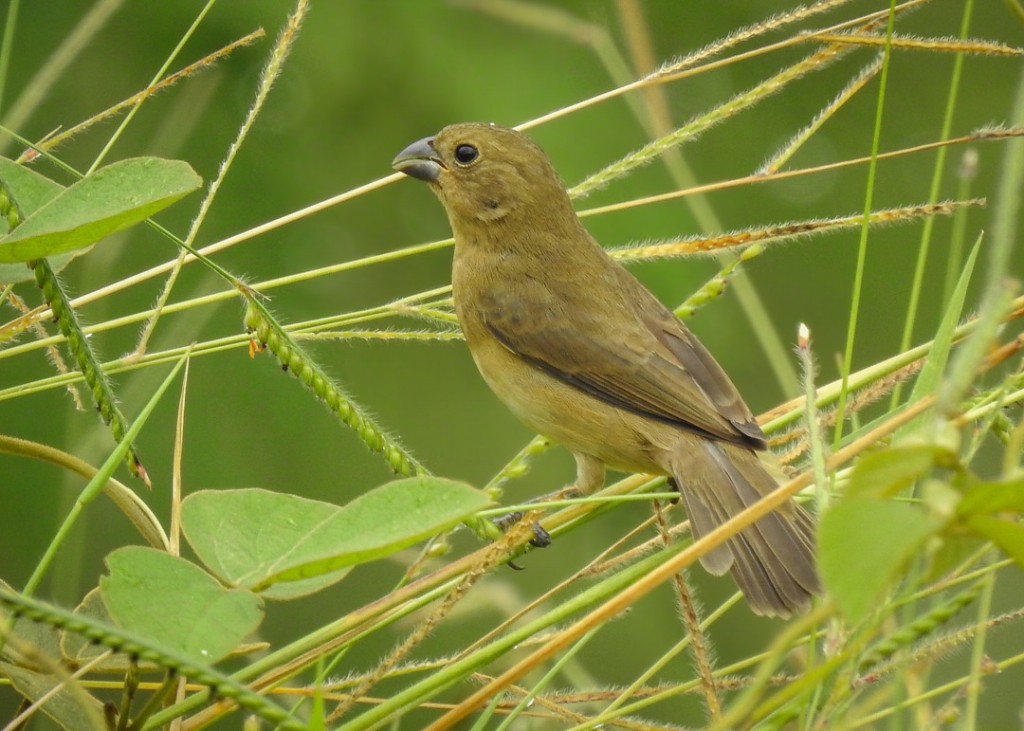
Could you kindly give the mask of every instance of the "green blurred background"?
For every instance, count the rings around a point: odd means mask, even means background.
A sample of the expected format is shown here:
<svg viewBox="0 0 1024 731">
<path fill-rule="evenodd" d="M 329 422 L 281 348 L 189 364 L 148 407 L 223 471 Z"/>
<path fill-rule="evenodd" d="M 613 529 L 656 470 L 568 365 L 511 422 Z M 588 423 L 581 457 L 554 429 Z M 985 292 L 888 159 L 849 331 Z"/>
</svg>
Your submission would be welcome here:
<svg viewBox="0 0 1024 731">
<path fill-rule="evenodd" d="M 634 4 L 584 0 L 537 5 L 563 30 L 541 30 L 480 10 L 473 2 L 319 0 L 196 240 L 202 246 L 389 174 L 391 157 L 407 144 L 452 122 L 472 120 L 517 124 L 614 87 L 608 68 L 565 18 L 612 42 L 630 64 L 621 13 Z M 267 356 L 252 360 L 241 349 L 195 359 L 190 368 L 183 464 L 184 489 L 259 486 L 342 503 L 390 477 L 383 464 Z M 145 87 L 202 7 L 202 2 L 94 2 L 21 2 L 0 118 L 7 125 L 21 95 L 45 88 L 41 101 L 15 130 L 31 140 L 72 125 Z M 319 361 L 435 472 L 481 485 L 532 436 L 490 396 L 461 343 L 350 342 L 314 346 Z M 150 154 L 187 160 L 209 182 L 252 101 L 261 68 L 292 4 L 221 0 L 210 12 L 173 67 L 178 68 L 261 26 L 266 38 L 146 101 L 108 159 Z M 214 257 L 224 267 L 254 282 L 449 236 L 444 212 L 423 185 L 405 180 L 286 225 Z M 801 320 L 812 328 L 823 382 L 834 379 L 846 332 L 858 234 L 853 231 L 778 247 L 747 268 L 777 331 L 791 344 Z M 874 53 L 862 48 L 713 129 L 682 150 L 700 183 L 749 174 L 817 113 Z M 17 587 L 24 583 L 83 483 L 43 464 L 0 454 L 0 577 Z M 270 307 L 285 323 L 368 307 L 449 282 L 449 249 L 273 290 Z M 861 212 L 867 171 L 861 168 L 716 193 L 708 201 L 723 230 Z M 870 241 L 854 365 L 862 367 L 898 351 L 921 225 L 879 229 Z M 622 97 L 532 129 L 570 186 L 649 140 Z M 931 142 L 939 136 L 953 58 L 939 53 L 897 52 L 891 64 L 881 149 Z M 657 62 L 672 59 L 793 5 L 783 2 L 663 2 L 640 3 Z M 606 543 L 610 534 L 643 518 L 646 509 L 625 507 L 528 561 L 529 571 L 499 573 L 465 627 L 478 632 Z M 98 465 L 113 443 L 92 411 L 76 412 L 64 390 L 0 400 L 0 431 L 59 447 Z M 792 397 L 774 378 L 735 297 L 729 293 L 693 319 L 692 327 L 726 367 L 756 412 Z M 119 514 L 102 499 L 80 521 L 41 594 L 70 606 L 95 585 L 105 553 L 137 538 Z M 409 556 L 360 571 L 335 588 L 307 600 L 270 607 L 264 634 L 275 643 L 356 606 L 396 580 Z M 85 293 L 176 256 L 174 247 L 144 226 L 104 242 L 66 268 L 62 278 L 72 293 Z M 677 125 L 811 52 L 810 45 L 761 56 L 661 87 Z M 681 632 L 667 589 L 645 600 L 626 649 L 605 638 L 590 648 L 594 676 L 608 683 L 626 683 L 656 648 Z M 1019 59 L 967 57 L 952 134 L 1007 120 L 1021 65 Z M 614 245 L 696 233 L 699 225 L 684 199 L 591 218 L 586 223 L 602 243 Z M 792 164 L 803 167 L 869 154 L 878 79 L 825 126 Z M 150 351 L 241 332 L 241 307 L 233 301 L 164 317 L 150 342 Z M 163 519 L 168 510 L 176 395 L 167 397 L 137 444 L 156 487 L 145 497 Z M 880 164 L 875 208 L 926 201 L 934 152 Z M 712 260 L 690 258 L 640 266 L 636 272 L 669 304 L 679 303 L 718 269 Z M 938 219 L 914 343 L 930 338 L 940 313 L 950 219 Z M 740 610 L 716 639 L 723 663 L 758 651 L 774 625 Z M 581 208 L 674 189 L 665 166 L 655 163 L 578 203 Z M 82 308 L 84 321 L 95 323 L 150 307 L 164 282 L 157 278 Z M 511 501 L 558 488 L 573 475 L 569 455 L 553 449 L 506 498 Z M 970 34 L 1021 46 L 1023 28 L 1002 2 L 976 6 Z M 906 19 L 904 30 L 926 36 L 957 35 L 963 4 L 937 0 Z M 40 77 L 87 16 L 106 7 L 111 13 L 49 86 Z M 41 350 L 0 361 L 0 390 L 50 375 L 52 367 Z M 78 170 L 86 169 L 119 122 L 98 125 L 55 151 Z M 126 412 L 134 416 L 168 368 L 132 371 L 115 379 Z M 1001 142 L 973 145 L 980 159 L 970 194 L 992 198 L 1001 158 Z M 1019 676 L 990 680 L 992 728 L 1013 722 L 1020 702 L 1004 696 L 1021 685 Z M 192 263 L 175 286 L 172 302 L 226 287 L 207 270 Z M 97 334 L 93 344 L 109 359 L 131 351 L 140 330 L 136 324 Z M 195 194 L 158 218 L 183 235 L 199 203 Z M 730 581 L 695 577 L 709 606 L 734 591 Z M 949 154 L 942 197 L 955 196 L 961 146 Z M 841 20 L 888 5 L 861 1 L 825 18 Z M 969 212 L 968 241 L 990 225 L 986 209 Z M 1024 594 L 1003 586 L 996 601 L 1012 607 Z M 699 703 L 681 701 L 682 716 L 699 723 Z M 424 650 L 439 653 L 455 641 L 445 634 Z M 15 290 L 33 306 L 40 301 L 34 286 Z M 370 655 L 351 657 L 355 668 L 372 663 Z M 12 699 L 0 692 L 0 718 Z M 36 168 L 70 182 L 45 163 Z"/>
</svg>

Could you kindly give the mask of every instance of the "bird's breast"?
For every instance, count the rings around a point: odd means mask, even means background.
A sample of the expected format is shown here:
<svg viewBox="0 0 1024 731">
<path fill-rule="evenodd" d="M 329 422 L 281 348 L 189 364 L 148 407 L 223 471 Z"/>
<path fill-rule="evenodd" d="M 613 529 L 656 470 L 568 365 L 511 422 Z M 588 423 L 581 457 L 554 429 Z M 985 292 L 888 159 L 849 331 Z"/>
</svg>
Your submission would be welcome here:
<svg viewBox="0 0 1024 731">
<path fill-rule="evenodd" d="M 472 356 L 485 382 L 515 416 L 533 430 L 575 451 L 590 455 L 615 468 L 637 471 L 660 472 L 664 454 L 672 449 L 678 435 L 676 430 L 615 407 L 586 393 L 546 372 L 506 347 L 487 326 L 487 318 L 496 316 L 495 307 L 502 307 L 501 319 L 506 324 L 525 317 L 522 326 L 532 328 L 539 327 L 537 307 L 524 307 L 517 313 L 508 296 L 494 296 L 497 291 L 507 295 L 507 288 L 516 286 L 507 274 L 480 276 L 486 273 L 502 272 L 500 265 L 485 269 L 478 257 L 457 258 L 453 273 L 453 291 L 457 315 Z"/>
</svg>

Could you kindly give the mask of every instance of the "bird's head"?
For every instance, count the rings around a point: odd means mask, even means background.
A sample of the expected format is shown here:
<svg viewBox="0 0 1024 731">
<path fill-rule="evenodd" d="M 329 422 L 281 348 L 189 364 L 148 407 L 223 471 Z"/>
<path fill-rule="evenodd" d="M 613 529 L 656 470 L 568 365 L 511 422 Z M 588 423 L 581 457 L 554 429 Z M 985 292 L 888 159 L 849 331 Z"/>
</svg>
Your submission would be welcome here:
<svg viewBox="0 0 1024 731">
<path fill-rule="evenodd" d="M 508 223 L 526 218 L 540 220 L 548 216 L 563 216 L 568 212 L 575 216 L 561 180 L 544 152 L 530 138 L 512 129 L 484 123 L 463 123 L 445 127 L 435 136 L 422 139 L 408 146 L 393 161 L 394 168 L 410 176 L 427 182 L 445 206 L 454 229 L 469 224 Z"/>
</svg>

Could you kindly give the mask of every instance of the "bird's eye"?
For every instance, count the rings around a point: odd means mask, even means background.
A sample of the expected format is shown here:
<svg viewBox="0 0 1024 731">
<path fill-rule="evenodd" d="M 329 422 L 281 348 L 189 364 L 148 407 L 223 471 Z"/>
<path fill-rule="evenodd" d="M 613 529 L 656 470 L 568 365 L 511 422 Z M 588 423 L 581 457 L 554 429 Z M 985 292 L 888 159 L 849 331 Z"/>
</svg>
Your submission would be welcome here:
<svg viewBox="0 0 1024 731">
<path fill-rule="evenodd" d="M 467 165 L 476 160 L 479 155 L 478 149 L 474 146 L 469 144 L 462 144 L 457 146 L 454 153 L 455 159 L 460 165 Z"/>
</svg>

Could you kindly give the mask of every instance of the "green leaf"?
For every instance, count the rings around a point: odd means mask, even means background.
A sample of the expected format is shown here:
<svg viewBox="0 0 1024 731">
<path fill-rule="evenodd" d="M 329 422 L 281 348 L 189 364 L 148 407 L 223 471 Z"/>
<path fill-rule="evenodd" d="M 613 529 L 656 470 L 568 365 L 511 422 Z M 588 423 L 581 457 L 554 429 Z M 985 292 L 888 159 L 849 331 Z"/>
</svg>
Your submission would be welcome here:
<svg viewBox="0 0 1024 731">
<path fill-rule="evenodd" d="M 925 584 L 938 581 L 954 570 L 960 567 L 962 563 L 969 559 L 986 543 L 984 539 L 974 533 L 963 530 L 947 530 L 939 547 L 930 558 L 930 564 L 924 576 Z"/>
<path fill-rule="evenodd" d="M 62 185 L 26 167 L 6 158 L 0 157 L 0 182 L 9 197 L 16 206 L 22 217 L 26 218 L 54 198 L 65 189 Z M 22 263 L 15 264 L 0 264 L 0 284 L 12 284 L 33 279 L 33 272 Z M 73 252 L 51 258 L 50 264 L 54 271 L 58 271 L 74 256 Z"/>
<path fill-rule="evenodd" d="M 181 558 L 148 547 L 124 547 L 113 552 L 105 559 L 111 574 L 101 577 L 100 586 L 102 598 L 112 618 L 125 629 L 140 634 L 169 649 L 177 651 L 205 665 L 209 665 L 228 655 L 263 620 L 262 603 L 259 597 L 245 590 L 225 588 L 200 568 Z"/>
<path fill-rule="evenodd" d="M 315 532 L 318 542 L 310 541 L 294 553 L 290 566 L 267 578 L 266 585 L 321 575 L 339 568 L 384 557 L 454 526 L 492 503 L 489 494 L 463 483 L 438 477 L 412 477 L 391 482 L 374 489 L 350 502 Z"/>
<path fill-rule="evenodd" d="M 128 655 L 121 653 L 109 653 L 108 648 L 91 641 L 79 633 L 69 629 L 65 629 L 60 632 L 60 652 L 63 657 L 78 666 L 95 661 L 100 655 L 109 655 L 103 661 L 93 665 L 93 672 L 110 673 L 126 673 L 131 664 Z M 97 622 L 114 626 L 116 623 L 111 617 L 102 599 L 100 591 L 97 587 L 89 591 L 74 611 L 75 614 Z M 154 663 L 142 660 L 135 663 L 136 667 L 144 673 L 158 669 Z"/>
<path fill-rule="evenodd" d="M 17 642 L 8 642 L 5 635 L 3 645 L 0 649 L 0 658 L 9 659 L 19 664 L 28 664 L 33 661 L 25 657 L 15 648 L 20 647 L 28 647 L 41 654 L 55 658 L 59 657 L 60 653 L 59 644 L 60 632 L 52 626 L 42 623 L 23 621 L 15 621 L 10 612 L 0 605 L 0 625 Z M 17 594 L 16 589 L 0 578 L 0 588 Z"/>
<path fill-rule="evenodd" d="M 970 486 L 965 492 L 957 507 L 957 513 L 961 516 L 970 516 L 1006 512 L 1024 512 L 1024 480 L 1010 480 L 1010 481 L 990 483 L 978 483 Z"/>
<path fill-rule="evenodd" d="M 18 211 L 23 218 L 27 218 L 64 191 L 64 187 L 55 181 L 25 166 L 6 158 L 0 157 L 0 180 L 8 196 L 17 207 Z"/>
<path fill-rule="evenodd" d="M 965 299 L 981 241 L 980 236 L 963 267 L 959 280 L 952 294 L 923 366 L 918 376 L 909 401 L 913 403 L 928 395 L 936 392 L 946 366 L 953 343 L 956 329 L 962 316 Z M 897 440 L 917 430 L 924 421 L 925 413 L 913 419 L 898 430 L 896 436 Z"/>
<path fill-rule="evenodd" d="M 889 448 L 865 455 L 855 465 L 847 491 L 848 496 L 867 497 L 885 497 L 900 492 L 931 471 L 936 464 L 948 464 L 952 459 L 955 463 L 955 456 L 943 448 L 932 445 L 909 445 Z"/>
<path fill-rule="evenodd" d="M 252 590 L 274 572 L 289 555 L 308 538 L 311 530 L 341 508 L 332 504 L 256 488 L 232 490 L 199 491 L 188 496 L 182 503 L 182 525 L 184 534 L 198 557 L 208 569 L 229 585 Z M 333 573 L 301 581 L 277 585 L 260 592 L 266 599 L 290 599 L 310 594 L 337 582 L 349 572 L 349 567 Z"/>
<path fill-rule="evenodd" d="M 46 696 L 50 697 L 42 707 L 42 711 L 61 727 L 73 731 L 91 729 L 106 730 L 102 714 L 102 704 L 84 690 L 80 683 L 72 681 L 66 682 L 66 676 L 58 677 L 51 673 L 36 672 L 42 668 L 51 669 L 61 665 L 60 637 L 62 633 L 50 624 L 22 619 L 14 622 L 10 612 L 0 607 L 0 623 L 10 635 L 6 636 L 0 662 L 0 677 L 6 677 L 17 691 L 30 700 L 36 701 Z M 0 589 L 14 591 L 6 582 L 0 579 Z M 52 665 L 42 665 L 39 660 L 44 656 Z M 27 656 L 21 653 L 24 649 L 28 650 Z M 34 728 L 38 724 L 28 724 Z"/>
<path fill-rule="evenodd" d="M 464 483 L 433 477 L 415 477 L 392 482 L 371 490 L 343 507 L 254 488 L 228 491 L 204 491 L 191 495 L 182 504 L 182 525 L 187 538 L 205 564 L 230 583 L 258 590 L 273 598 L 287 598 L 311 591 L 341 578 L 335 573 L 365 561 L 381 558 L 449 528 L 490 504 L 489 495 Z"/>
<path fill-rule="evenodd" d="M 71 731 L 106 731 L 107 727 L 102 712 L 103 706 L 101 702 L 86 692 L 78 682 L 67 682 L 53 675 L 38 673 L 20 666 L 0 662 L 0 676 L 6 676 L 17 691 L 31 701 L 38 701 L 46 695 L 47 699 L 40 709 L 62 728 Z"/>
<path fill-rule="evenodd" d="M 870 499 L 845 499 L 833 505 L 822 517 L 819 536 L 820 568 L 824 584 L 850 622 L 855 623 L 867 616 L 879 603 L 887 589 L 911 556 L 918 551 L 929 536 L 941 528 L 943 523 L 909 504 Z"/>
<path fill-rule="evenodd" d="M 87 176 L 62 192 L 25 219 L 18 227 L 0 239 L 0 262 L 25 262 L 68 252 L 88 246 L 108 235 L 146 219 L 200 186 L 202 181 L 186 162 L 144 157 L 124 160 L 109 165 Z"/>
<path fill-rule="evenodd" d="M 967 520 L 968 526 L 980 535 L 990 540 L 1019 565 L 1024 566 L 1024 527 L 1018 523 L 997 518 L 982 516 L 973 516 Z"/>
<path fill-rule="evenodd" d="M 140 672 L 156 672 L 162 669 L 158 664 L 150 660 L 134 658 L 123 652 L 110 653 L 108 648 L 87 638 L 78 632 L 66 628 L 60 631 L 60 654 L 76 667 L 92 661 L 92 672 L 124 674 L 132 665 Z M 104 625 L 117 626 L 103 601 L 100 589 L 96 587 L 89 591 L 83 600 L 74 610 L 74 614 L 83 618 L 87 621 Z M 256 642 L 236 644 L 229 656 L 242 656 L 264 651 L 268 648 L 267 642 Z M 94 663 L 100 655 L 109 655 L 98 664 Z"/>
</svg>

